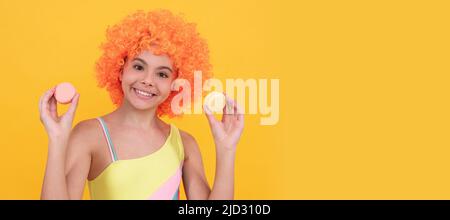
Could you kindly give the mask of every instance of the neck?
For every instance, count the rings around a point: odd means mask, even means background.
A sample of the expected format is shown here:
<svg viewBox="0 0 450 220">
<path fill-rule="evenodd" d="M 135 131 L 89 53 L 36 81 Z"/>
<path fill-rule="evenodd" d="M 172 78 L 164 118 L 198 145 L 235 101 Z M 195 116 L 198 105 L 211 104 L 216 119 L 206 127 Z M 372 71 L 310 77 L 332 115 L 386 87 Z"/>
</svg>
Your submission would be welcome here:
<svg viewBox="0 0 450 220">
<path fill-rule="evenodd" d="M 137 109 L 132 106 L 125 100 L 124 100 L 123 104 L 117 109 L 112 113 L 115 117 L 118 123 L 128 126 L 133 127 L 144 129 L 148 129 L 156 126 L 159 121 L 159 117 L 156 117 L 156 113 L 157 107 L 145 110 L 141 110 Z"/>
</svg>

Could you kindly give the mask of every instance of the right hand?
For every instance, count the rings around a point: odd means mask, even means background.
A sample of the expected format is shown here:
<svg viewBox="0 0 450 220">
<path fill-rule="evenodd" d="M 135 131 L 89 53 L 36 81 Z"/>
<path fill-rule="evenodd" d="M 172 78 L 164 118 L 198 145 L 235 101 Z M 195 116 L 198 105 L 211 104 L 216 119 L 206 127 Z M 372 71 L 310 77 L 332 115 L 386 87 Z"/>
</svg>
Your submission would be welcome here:
<svg viewBox="0 0 450 220">
<path fill-rule="evenodd" d="M 67 112 L 60 116 L 58 116 L 57 107 L 57 102 L 54 94 L 55 94 L 56 87 L 51 88 L 43 94 L 40 99 L 39 104 L 40 119 L 46 130 L 48 135 L 49 139 L 53 141 L 60 140 L 64 141 L 68 139 L 72 128 L 72 125 L 80 94 L 76 93 L 72 100 L 69 108 Z"/>
</svg>

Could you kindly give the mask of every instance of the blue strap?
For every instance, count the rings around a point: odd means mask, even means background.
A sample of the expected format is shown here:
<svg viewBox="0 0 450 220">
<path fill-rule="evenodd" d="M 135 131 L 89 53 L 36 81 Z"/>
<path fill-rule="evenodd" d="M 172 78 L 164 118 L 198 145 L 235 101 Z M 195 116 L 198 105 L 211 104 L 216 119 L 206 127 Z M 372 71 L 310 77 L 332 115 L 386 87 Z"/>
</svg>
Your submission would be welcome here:
<svg viewBox="0 0 450 220">
<path fill-rule="evenodd" d="M 117 155 L 115 151 L 115 149 L 110 136 L 108 128 L 106 124 L 102 118 L 100 117 L 98 118 L 101 124 L 106 135 L 107 140 L 108 144 L 108 146 L 110 149 L 113 155 L 113 161 L 117 161 L 118 159 L 117 160 Z"/>
</svg>

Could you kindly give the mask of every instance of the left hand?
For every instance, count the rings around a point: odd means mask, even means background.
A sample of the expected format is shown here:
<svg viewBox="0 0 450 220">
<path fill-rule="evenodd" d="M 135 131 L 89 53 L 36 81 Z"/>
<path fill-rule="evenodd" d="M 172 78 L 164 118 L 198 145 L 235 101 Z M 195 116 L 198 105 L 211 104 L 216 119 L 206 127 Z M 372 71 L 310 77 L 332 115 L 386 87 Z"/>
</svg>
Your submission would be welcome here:
<svg viewBox="0 0 450 220">
<path fill-rule="evenodd" d="M 216 147 L 217 151 L 221 151 L 225 150 L 228 151 L 235 152 L 236 147 L 242 133 L 244 125 L 244 118 L 243 113 L 240 108 L 235 101 L 230 98 L 224 94 L 226 98 L 226 104 L 223 109 L 222 121 L 218 121 L 213 114 L 205 104 L 203 107 L 210 126 Z"/>
</svg>

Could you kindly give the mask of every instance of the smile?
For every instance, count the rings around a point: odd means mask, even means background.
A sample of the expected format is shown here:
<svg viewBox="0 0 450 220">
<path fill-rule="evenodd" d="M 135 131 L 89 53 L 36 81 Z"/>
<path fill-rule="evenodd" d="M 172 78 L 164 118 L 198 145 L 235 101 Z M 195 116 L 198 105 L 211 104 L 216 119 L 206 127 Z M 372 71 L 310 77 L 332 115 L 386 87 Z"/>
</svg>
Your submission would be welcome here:
<svg viewBox="0 0 450 220">
<path fill-rule="evenodd" d="M 138 97 L 145 99 L 150 99 L 155 96 L 157 96 L 153 93 L 150 93 L 145 91 L 139 90 L 135 88 L 133 88 L 133 90 Z"/>
</svg>

